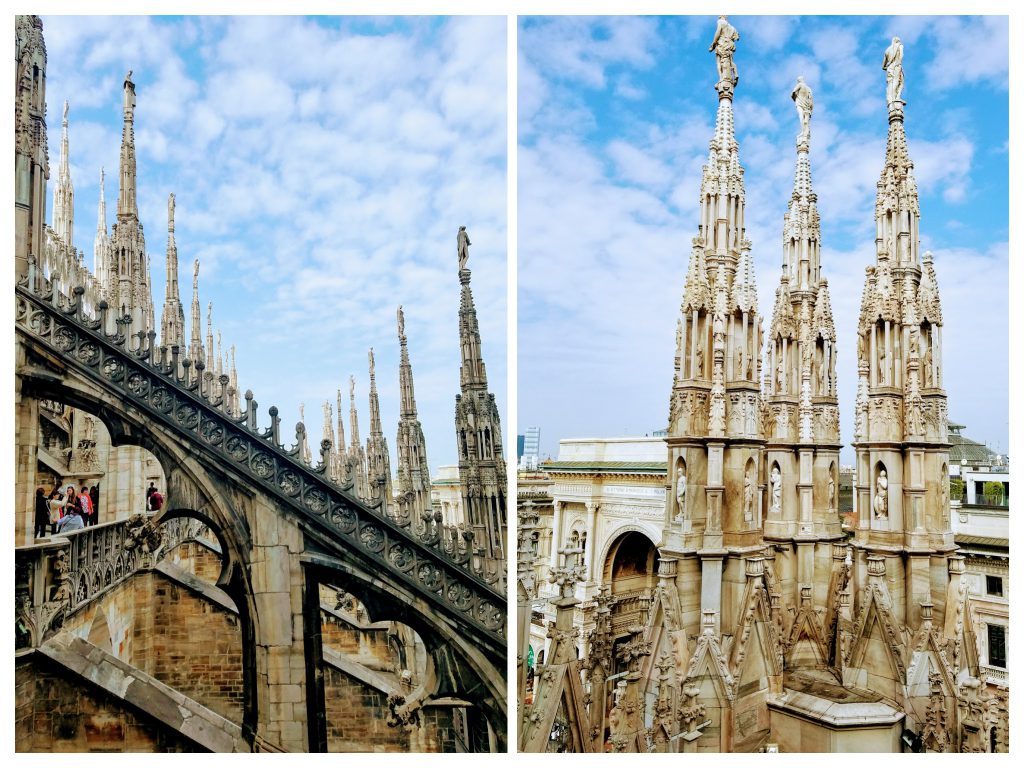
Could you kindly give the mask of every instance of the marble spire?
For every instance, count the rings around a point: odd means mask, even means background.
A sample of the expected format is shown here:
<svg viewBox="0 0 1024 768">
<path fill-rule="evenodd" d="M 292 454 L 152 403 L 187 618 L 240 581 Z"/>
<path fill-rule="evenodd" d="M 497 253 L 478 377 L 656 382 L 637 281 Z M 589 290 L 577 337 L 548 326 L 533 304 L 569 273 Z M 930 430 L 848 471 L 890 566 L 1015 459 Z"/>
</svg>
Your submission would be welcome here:
<svg viewBox="0 0 1024 768">
<path fill-rule="evenodd" d="M 205 361 L 205 353 L 203 347 L 201 331 L 201 307 L 199 297 L 199 276 L 200 260 L 195 258 L 194 265 L 192 287 L 192 296 L 190 317 L 191 335 L 191 341 L 188 354 L 193 365 L 200 360 Z"/>
<path fill-rule="evenodd" d="M 134 137 L 134 112 L 136 104 L 135 86 L 131 78 L 132 71 L 128 71 L 123 86 L 123 128 L 120 158 L 120 172 L 117 216 L 119 220 L 131 218 L 138 220 L 136 172 L 136 157 Z"/>
<path fill-rule="evenodd" d="M 112 259 L 107 276 L 106 294 L 116 310 L 113 314 L 126 313 L 132 317 L 131 332 L 133 336 L 153 329 L 153 304 L 143 229 L 138 217 L 137 199 L 136 156 L 134 137 L 134 113 L 136 102 L 136 90 L 129 71 L 123 83 L 123 128 L 120 158 L 120 171 L 117 216 L 110 238 Z"/>
<path fill-rule="evenodd" d="M 65 99 L 63 113 L 59 163 L 57 179 L 53 194 L 53 203 L 52 228 L 61 241 L 69 248 L 73 248 L 74 200 L 74 193 L 69 164 L 68 113 L 70 104 Z"/>
<path fill-rule="evenodd" d="M 396 447 L 398 458 L 398 468 L 396 480 L 396 499 L 403 516 L 418 521 L 423 520 L 423 515 L 431 509 L 429 469 L 424 434 L 417 416 L 412 370 L 405 331 L 405 315 L 400 305 L 397 311 L 397 322 L 400 351 L 399 381 L 400 391 L 400 417 L 396 439 Z"/>
<path fill-rule="evenodd" d="M 184 313 L 179 294 L 178 257 L 175 239 L 175 195 L 171 193 L 168 199 L 168 233 L 166 259 L 166 279 L 165 300 L 161 317 L 161 345 L 169 348 L 176 345 L 183 349 L 185 344 L 184 327 Z"/>
<path fill-rule="evenodd" d="M 791 94 L 799 121 L 793 187 L 783 221 L 782 266 L 766 351 L 768 374 L 764 389 L 767 431 L 767 457 L 780 494 L 778 506 L 773 495 L 765 519 L 765 536 L 799 536 L 809 548 L 814 541 L 824 551 L 841 532 L 835 493 L 839 480 L 839 414 L 836 384 L 837 345 L 826 281 L 821 275 L 821 237 L 817 198 L 813 189 L 810 158 L 811 120 L 814 105 L 811 87 L 799 76 Z M 802 562 L 799 583 L 814 581 L 814 573 Z M 795 498 L 799 504 L 787 509 L 780 499 Z M 798 604 L 799 594 L 785 594 L 786 599 Z"/>
<path fill-rule="evenodd" d="M 348 473 L 353 483 L 353 488 L 357 497 L 365 501 L 370 500 L 369 484 L 365 451 L 360 441 L 355 395 L 355 381 L 354 376 L 350 376 L 350 444 L 348 454 Z"/>
<path fill-rule="evenodd" d="M 506 504 L 507 485 L 505 461 L 503 457 L 500 418 L 494 395 L 488 391 L 486 372 L 481 350 L 481 342 L 476 312 L 470 287 L 470 271 L 467 267 L 469 239 L 463 227 L 458 235 L 459 280 L 462 287 L 459 314 L 459 324 L 462 364 L 460 371 L 461 394 L 456 395 L 456 428 L 460 481 L 467 524 L 474 533 L 474 544 L 487 568 L 497 573 L 503 572 L 507 535 Z"/>
<path fill-rule="evenodd" d="M 209 300 L 207 310 L 207 323 L 206 346 L 205 374 L 212 376 L 214 371 L 214 339 L 212 325 L 212 301 Z"/>
<path fill-rule="evenodd" d="M 94 241 L 94 261 L 93 270 L 98 283 L 103 289 L 110 284 L 108 279 L 110 241 L 108 236 L 105 197 L 105 177 L 104 170 L 101 166 L 99 190 L 97 229 Z"/>
<path fill-rule="evenodd" d="M 387 514 L 394 514 L 394 502 L 389 451 L 382 427 L 380 408 L 375 376 L 375 360 L 373 348 L 368 351 L 369 385 L 370 428 L 366 446 L 367 469 L 372 498 L 382 500 L 381 511 Z"/>
</svg>

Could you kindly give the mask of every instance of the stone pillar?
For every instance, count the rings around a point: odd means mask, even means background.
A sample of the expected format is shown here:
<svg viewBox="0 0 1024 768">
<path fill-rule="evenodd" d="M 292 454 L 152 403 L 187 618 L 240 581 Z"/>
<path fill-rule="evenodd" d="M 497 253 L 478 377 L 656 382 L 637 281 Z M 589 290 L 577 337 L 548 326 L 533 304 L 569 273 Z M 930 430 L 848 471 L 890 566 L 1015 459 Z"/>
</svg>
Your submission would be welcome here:
<svg viewBox="0 0 1024 768">
<path fill-rule="evenodd" d="M 597 524 L 597 513 L 600 506 L 594 502 L 587 502 L 586 507 L 588 514 L 588 518 L 586 558 L 586 582 L 593 582 L 596 580 L 595 573 L 595 551 L 598 539 L 596 530 Z"/>
<path fill-rule="evenodd" d="M 37 399 L 23 396 L 18 386 L 15 395 L 15 427 L 17 438 L 15 442 L 15 545 L 19 546 L 33 543 L 35 498 L 35 492 L 37 485 L 37 451 L 40 438 L 39 431 L 39 404 Z M 52 489 L 46 488 L 46 492 Z"/>
<path fill-rule="evenodd" d="M 254 605 L 256 684 L 258 699 L 257 743 L 264 742 L 288 752 L 307 752 L 307 701 L 304 611 L 304 574 L 300 559 L 304 546 L 300 530 L 265 499 L 254 499 L 250 521 L 253 538 L 251 557 L 251 577 Z"/>
<path fill-rule="evenodd" d="M 555 500 L 553 503 L 553 517 L 550 559 L 550 567 L 555 569 L 558 565 L 558 550 L 562 541 L 561 533 L 562 517 L 562 502 Z"/>
</svg>

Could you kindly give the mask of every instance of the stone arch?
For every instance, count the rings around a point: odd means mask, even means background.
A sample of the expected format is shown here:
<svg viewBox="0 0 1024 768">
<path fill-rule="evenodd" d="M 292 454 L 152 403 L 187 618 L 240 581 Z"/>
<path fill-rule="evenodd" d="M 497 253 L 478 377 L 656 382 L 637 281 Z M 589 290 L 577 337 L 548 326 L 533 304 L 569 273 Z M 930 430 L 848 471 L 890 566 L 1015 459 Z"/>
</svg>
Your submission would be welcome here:
<svg viewBox="0 0 1024 768">
<path fill-rule="evenodd" d="M 653 588 L 656 581 L 659 557 L 658 550 L 653 538 L 643 529 L 637 528 L 632 530 L 620 530 L 606 548 L 603 560 L 604 583 L 610 585 L 613 595 L 626 591 L 645 588 Z"/>
<path fill-rule="evenodd" d="M 240 507 L 240 499 L 220 488 L 231 488 L 232 480 L 218 481 L 196 458 L 186 445 L 137 413 L 127 410 L 124 403 L 76 376 L 66 375 L 60 378 L 26 376 L 22 383 L 22 395 L 42 399 L 54 399 L 98 418 L 110 435 L 112 446 L 137 445 L 151 452 L 160 464 L 168 481 L 167 499 L 163 510 L 152 521 L 158 525 L 177 516 L 195 517 L 209 526 L 221 545 L 225 563 L 216 584 L 231 597 L 238 609 L 242 633 L 244 707 L 242 727 L 244 737 L 251 743 L 255 738 L 259 713 L 256 656 L 259 638 L 275 629 L 260 628 L 253 587 L 250 581 L 248 563 L 252 547 L 249 525 Z M 75 588 L 76 602 L 82 602 L 97 591 L 89 574 L 83 574 Z"/>
<path fill-rule="evenodd" d="M 365 569 L 354 562 L 343 562 L 327 555 L 307 554 L 305 558 L 306 614 L 319 609 L 319 601 L 312 605 L 308 596 L 318 592 L 320 583 L 334 585 L 355 596 L 365 609 L 368 620 L 395 622 L 407 626 L 419 636 L 427 652 L 428 674 L 422 685 L 423 692 L 414 691 L 407 699 L 424 694 L 432 698 L 452 697 L 466 701 L 478 708 L 503 744 L 507 718 L 505 703 L 505 668 L 498 669 L 488 658 L 485 650 L 464 637 L 455 627 L 442 622 L 430 621 L 431 608 L 424 599 L 397 583 L 383 580 L 377 570 Z M 307 668 L 320 662 L 314 657 L 322 653 L 319 642 L 306 644 Z M 317 707 L 322 711 L 324 693 L 321 680 L 315 680 L 320 690 L 308 697 L 310 708 Z"/>
</svg>

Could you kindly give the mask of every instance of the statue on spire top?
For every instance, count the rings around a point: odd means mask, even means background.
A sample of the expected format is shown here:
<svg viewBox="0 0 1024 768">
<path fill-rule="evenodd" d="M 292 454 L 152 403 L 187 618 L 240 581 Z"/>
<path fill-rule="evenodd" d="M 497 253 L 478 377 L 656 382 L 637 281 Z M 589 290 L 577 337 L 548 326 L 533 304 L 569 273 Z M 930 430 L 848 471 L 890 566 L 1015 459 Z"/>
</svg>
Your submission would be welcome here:
<svg viewBox="0 0 1024 768">
<path fill-rule="evenodd" d="M 397 312 L 398 333 L 399 337 L 404 337 L 405 324 L 404 319 L 404 314 L 403 310 L 402 305 L 399 305 Z"/>
<path fill-rule="evenodd" d="M 468 260 L 468 248 L 471 244 L 465 226 L 460 226 L 457 237 L 457 246 L 459 262 L 459 271 L 465 270 Z"/>
<path fill-rule="evenodd" d="M 715 53 L 720 82 L 727 82 L 734 86 L 738 85 L 738 72 L 733 57 L 736 50 L 736 43 L 739 39 L 739 33 L 727 20 L 727 16 L 721 15 L 718 20 L 715 34 L 709 50 Z"/>
<path fill-rule="evenodd" d="M 885 51 L 882 66 L 886 72 L 887 100 L 890 110 L 896 103 L 901 101 L 901 94 L 904 84 L 904 80 L 902 64 L 903 56 L 903 45 L 899 37 L 893 37 L 891 44 Z"/>
<path fill-rule="evenodd" d="M 801 129 L 798 141 L 808 141 L 810 133 L 809 123 L 813 109 L 813 94 L 811 89 L 805 82 L 803 76 L 798 76 L 796 85 L 793 90 L 791 96 L 795 103 L 800 121 Z"/>
</svg>

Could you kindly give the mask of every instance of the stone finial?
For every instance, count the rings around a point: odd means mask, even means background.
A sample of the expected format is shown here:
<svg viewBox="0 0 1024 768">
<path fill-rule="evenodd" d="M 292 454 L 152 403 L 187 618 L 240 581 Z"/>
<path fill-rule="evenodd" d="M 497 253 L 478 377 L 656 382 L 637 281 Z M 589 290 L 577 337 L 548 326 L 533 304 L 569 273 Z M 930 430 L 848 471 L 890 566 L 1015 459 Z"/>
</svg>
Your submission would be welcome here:
<svg viewBox="0 0 1024 768">
<path fill-rule="evenodd" d="M 398 334 L 400 339 L 405 336 L 405 327 L 404 314 L 402 305 L 399 305 L 397 311 L 397 316 Z"/>
</svg>

